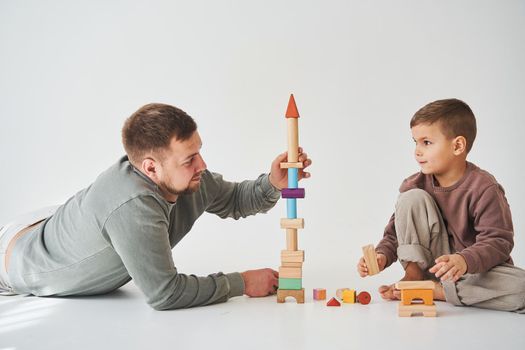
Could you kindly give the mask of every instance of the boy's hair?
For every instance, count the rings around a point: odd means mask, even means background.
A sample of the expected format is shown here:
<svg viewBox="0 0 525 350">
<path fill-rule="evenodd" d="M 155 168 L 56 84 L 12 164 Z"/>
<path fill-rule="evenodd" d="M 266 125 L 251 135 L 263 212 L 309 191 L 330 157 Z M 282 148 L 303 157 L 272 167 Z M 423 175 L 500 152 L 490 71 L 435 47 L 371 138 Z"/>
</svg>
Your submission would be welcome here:
<svg viewBox="0 0 525 350">
<path fill-rule="evenodd" d="M 173 137 L 180 141 L 184 141 L 190 138 L 197 128 L 195 121 L 183 111 L 173 106 L 157 103 L 144 105 L 126 120 L 122 130 L 122 141 L 126 152 L 131 163 L 137 166 L 141 163 L 145 155 L 151 152 L 160 152 L 162 158 L 162 151 L 168 148 Z"/>
<path fill-rule="evenodd" d="M 477 130 L 475 117 L 469 106 L 464 102 L 458 99 L 445 99 L 432 102 L 419 109 L 412 118 L 410 122 L 410 128 L 420 124 L 432 124 L 439 121 L 441 128 L 444 135 L 449 138 L 454 138 L 458 136 L 465 137 L 467 144 L 467 153 L 470 152 L 475 139 Z"/>
</svg>

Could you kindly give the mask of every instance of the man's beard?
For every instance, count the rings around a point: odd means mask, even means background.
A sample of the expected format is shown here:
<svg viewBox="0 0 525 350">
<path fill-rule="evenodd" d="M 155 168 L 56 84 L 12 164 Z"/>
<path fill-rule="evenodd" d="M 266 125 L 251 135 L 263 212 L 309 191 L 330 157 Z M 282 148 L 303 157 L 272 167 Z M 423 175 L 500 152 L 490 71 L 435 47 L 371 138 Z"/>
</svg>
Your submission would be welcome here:
<svg viewBox="0 0 525 350">
<path fill-rule="evenodd" d="M 176 189 L 170 185 L 164 182 L 160 182 L 160 186 L 164 191 L 173 195 L 180 195 L 191 194 L 197 191 L 200 187 L 200 182 L 193 186 L 189 184 L 185 189 L 181 190 Z"/>
</svg>

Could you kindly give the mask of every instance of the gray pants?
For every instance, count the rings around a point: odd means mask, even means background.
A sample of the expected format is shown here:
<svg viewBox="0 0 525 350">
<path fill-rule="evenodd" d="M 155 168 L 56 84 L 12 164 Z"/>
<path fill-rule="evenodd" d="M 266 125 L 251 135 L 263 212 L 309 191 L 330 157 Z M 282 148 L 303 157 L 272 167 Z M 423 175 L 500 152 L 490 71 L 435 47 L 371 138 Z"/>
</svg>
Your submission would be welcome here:
<svg viewBox="0 0 525 350">
<path fill-rule="evenodd" d="M 400 194 L 396 205 L 395 218 L 395 227 L 399 246 L 397 252 L 399 259 L 404 268 L 410 262 L 416 262 L 429 279 L 437 279 L 427 271 L 435 264 L 434 260 L 441 255 L 450 254 L 455 251 L 450 245 L 447 231 L 439 209 L 435 201 L 425 190 L 414 189 Z M 525 270 L 509 264 L 504 264 L 496 266 L 487 272 L 475 274 L 465 274 L 455 283 L 449 281 L 443 283 L 447 302 L 457 305 L 473 306 L 482 308 L 525 313 Z"/>
</svg>

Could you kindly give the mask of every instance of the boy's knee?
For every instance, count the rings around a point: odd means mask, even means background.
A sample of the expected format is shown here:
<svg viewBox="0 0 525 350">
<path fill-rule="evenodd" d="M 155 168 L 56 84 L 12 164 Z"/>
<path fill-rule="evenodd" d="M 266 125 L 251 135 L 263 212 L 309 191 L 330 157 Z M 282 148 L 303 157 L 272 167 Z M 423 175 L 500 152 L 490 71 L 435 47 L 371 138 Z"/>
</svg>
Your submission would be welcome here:
<svg viewBox="0 0 525 350">
<path fill-rule="evenodd" d="M 398 198 L 397 205 L 399 207 L 410 207 L 416 205 L 420 205 L 426 203 L 433 198 L 425 191 L 421 189 L 412 189 L 407 191 L 400 194 Z"/>
</svg>

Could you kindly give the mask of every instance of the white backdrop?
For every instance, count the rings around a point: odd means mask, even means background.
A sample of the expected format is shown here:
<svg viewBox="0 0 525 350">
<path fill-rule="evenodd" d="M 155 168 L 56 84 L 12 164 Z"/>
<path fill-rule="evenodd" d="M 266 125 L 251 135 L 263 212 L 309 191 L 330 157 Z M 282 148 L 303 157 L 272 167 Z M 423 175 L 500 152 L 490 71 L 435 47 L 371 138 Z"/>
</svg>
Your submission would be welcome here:
<svg viewBox="0 0 525 350">
<path fill-rule="evenodd" d="M 354 269 L 363 244 L 377 243 L 392 211 L 400 181 L 417 170 L 408 123 L 414 112 L 429 101 L 455 96 L 468 102 L 477 116 L 479 133 L 469 159 L 494 174 L 506 190 L 515 221 L 515 263 L 525 267 L 525 193 L 522 137 L 525 133 L 522 105 L 525 96 L 525 1 L 169 1 L 0 1 L 0 223 L 38 207 L 62 202 L 86 186 L 123 154 L 119 133 L 125 118 L 146 102 L 163 102 L 178 106 L 196 118 L 204 144 L 202 152 L 210 170 L 223 173 L 228 180 L 244 180 L 269 170 L 272 159 L 286 148 L 286 124 L 283 117 L 290 92 L 295 94 L 300 114 L 300 142 L 312 158 L 311 179 L 303 182 L 308 197 L 298 203 L 298 214 L 305 218 L 306 228 L 300 232 L 300 247 L 305 250 L 304 280 L 307 287 L 354 285 L 366 287 L 398 278 L 402 271 L 398 265 L 381 275 L 361 282 Z M 286 214 L 284 200 L 269 213 L 236 222 L 205 215 L 174 251 L 175 262 L 181 272 L 201 274 L 279 265 L 279 252 L 286 243 L 278 219 Z"/>
</svg>

